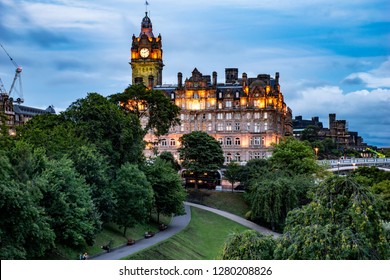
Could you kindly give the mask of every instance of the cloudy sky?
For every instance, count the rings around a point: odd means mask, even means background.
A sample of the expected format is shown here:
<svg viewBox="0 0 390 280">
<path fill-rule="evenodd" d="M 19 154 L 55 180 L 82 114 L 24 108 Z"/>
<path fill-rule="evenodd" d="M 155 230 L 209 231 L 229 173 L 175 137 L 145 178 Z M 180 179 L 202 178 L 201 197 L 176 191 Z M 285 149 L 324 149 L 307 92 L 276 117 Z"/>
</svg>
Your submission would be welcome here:
<svg viewBox="0 0 390 280">
<path fill-rule="evenodd" d="M 328 128 L 328 113 L 336 113 L 338 119 L 346 119 L 350 131 L 358 131 L 367 144 L 390 147 L 390 2 L 385 0 L 214 0 L 180 1 L 166 0 L 148 0 L 154 35 L 162 34 L 164 59 L 163 83 L 176 83 L 177 72 L 182 72 L 184 77 L 189 77 L 195 67 L 205 75 L 217 70 L 219 83 L 224 81 L 224 69 L 230 67 L 239 68 L 239 75 L 245 72 L 251 77 L 261 73 L 273 74 L 280 71 L 280 80 L 286 103 L 293 111 L 294 117 L 300 115 L 307 119 L 317 115 Z M 145 14 L 145 0 L 0 0 L 0 42 L 17 63 L 23 67 L 22 79 L 25 105 L 43 108 L 53 104 L 57 111 L 64 110 L 75 100 L 85 97 L 88 92 L 96 92 L 106 95 L 121 92 L 131 81 L 131 69 L 128 65 L 132 34 L 139 36 L 141 20 Z M 0 77 L 7 89 L 11 86 L 15 68 L 2 49 L 0 49 Z"/>
</svg>

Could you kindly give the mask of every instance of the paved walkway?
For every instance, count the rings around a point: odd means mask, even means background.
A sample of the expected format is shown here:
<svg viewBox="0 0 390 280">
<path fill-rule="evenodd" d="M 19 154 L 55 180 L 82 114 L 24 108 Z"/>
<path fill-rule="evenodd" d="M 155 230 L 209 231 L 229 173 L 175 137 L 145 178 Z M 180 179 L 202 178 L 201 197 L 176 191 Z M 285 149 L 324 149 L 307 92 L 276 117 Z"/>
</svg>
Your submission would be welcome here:
<svg viewBox="0 0 390 280">
<path fill-rule="evenodd" d="M 280 235 L 281 234 L 272 231 L 264 227 L 258 225 L 248 220 L 236 215 L 220 210 L 202 205 L 186 202 L 184 204 L 193 207 L 195 207 L 209 211 L 225 217 L 236 222 L 265 235 L 272 235 L 275 237 L 279 237 Z"/>
<path fill-rule="evenodd" d="M 156 244 L 169 238 L 176 234 L 185 228 L 190 222 L 191 216 L 190 206 L 185 205 L 185 210 L 186 214 L 181 216 L 174 216 L 171 222 L 166 230 L 158 232 L 152 237 L 147 239 L 143 239 L 137 240 L 135 244 L 130 246 L 123 246 L 119 248 L 115 248 L 110 252 L 97 255 L 90 258 L 92 260 L 117 260 L 132 254 Z"/>
<path fill-rule="evenodd" d="M 184 205 L 186 214 L 181 216 L 176 216 L 174 217 L 166 230 L 158 232 L 152 238 L 144 239 L 137 240 L 135 244 L 130 246 L 122 246 L 118 248 L 114 248 L 110 253 L 104 253 L 91 257 L 90 260 L 117 260 L 132 254 L 156 244 L 169 238 L 176 234 L 185 228 L 189 223 L 191 219 L 191 212 L 190 207 L 194 207 L 209 211 L 225 217 L 243 225 L 251 229 L 253 229 L 263 234 L 268 235 L 273 235 L 275 238 L 281 235 L 268 229 L 260 226 L 243 218 L 233 214 L 213 208 L 193 203 L 185 202 Z"/>
</svg>

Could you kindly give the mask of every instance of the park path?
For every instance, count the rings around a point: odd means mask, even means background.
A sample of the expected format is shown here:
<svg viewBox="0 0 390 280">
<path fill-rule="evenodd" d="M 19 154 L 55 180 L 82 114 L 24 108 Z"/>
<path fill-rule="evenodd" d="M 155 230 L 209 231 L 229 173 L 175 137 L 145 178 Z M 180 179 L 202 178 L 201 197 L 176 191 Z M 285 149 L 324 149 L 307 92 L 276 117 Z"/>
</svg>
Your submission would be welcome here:
<svg viewBox="0 0 390 280">
<path fill-rule="evenodd" d="M 241 217 L 228 212 L 209 207 L 203 205 L 191 203 L 189 202 L 185 202 L 185 205 L 198 208 L 209 211 L 234 221 L 249 228 L 257 231 L 262 234 L 267 235 L 271 235 L 275 237 L 275 238 L 280 236 L 280 234 L 272 231 L 264 227 L 258 225 L 248 220 Z"/>
<path fill-rule="evenodd" d="M 189 223 L 191 219 L 191 212 L 190 207 L 194 207 L 209 211 L 232 220 L 249 228 L 257 231 L 263 234 L 268 235 L 273 235 L 275 238 L 281 235 L 268 229 L 260 226 L 243 218 L 233 214 L 213 208 L 201 205 L 188 202 L 184 202 L 185 210 L 185 215 L 179 216 L 174 216 L 171 222 L 166 230 L 156 233 L 152 238 L 144 239 L 137 240 L 135 244 L 130 246 L 123 246 L 116 248 L 112 249 L 110 253 L 104 253 L 100 254 L 90 257 L 90 260 L 118 260 L 122 258 L 132 254 L 156 244 L 169 238 L 173 236 L 185 228 Z"/>
</svg>

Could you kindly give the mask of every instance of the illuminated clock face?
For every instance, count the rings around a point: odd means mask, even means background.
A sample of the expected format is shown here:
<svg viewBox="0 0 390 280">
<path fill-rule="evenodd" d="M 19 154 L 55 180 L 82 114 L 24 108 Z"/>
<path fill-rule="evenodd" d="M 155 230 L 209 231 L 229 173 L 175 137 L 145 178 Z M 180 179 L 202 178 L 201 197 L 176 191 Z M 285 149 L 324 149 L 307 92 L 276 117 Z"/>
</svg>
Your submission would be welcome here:
<svg viewBox="0 0 390 280">
<path fill-rule="evenodd" d="M 149 49 L 145 48 L 142 48 L 140 51 L 140 56 L 143 58 L 145 58 L 149 56 Z"/>
</svg>

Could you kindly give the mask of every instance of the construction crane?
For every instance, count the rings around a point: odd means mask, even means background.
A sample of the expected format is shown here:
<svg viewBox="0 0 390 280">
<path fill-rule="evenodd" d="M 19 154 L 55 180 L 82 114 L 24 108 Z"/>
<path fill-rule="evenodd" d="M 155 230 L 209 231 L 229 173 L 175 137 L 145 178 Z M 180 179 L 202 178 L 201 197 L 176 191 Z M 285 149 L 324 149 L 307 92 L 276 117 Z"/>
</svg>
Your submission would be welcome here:
<svg viewBox="0 0 390 280">
<path fill-rule="evenodd" d="M 21 77 L 22 67 L 17 64 L 14 60 L 9 54 L 1 43 L 0 44 L 1 48 L 3 49 L 6 54 L 10 59 L 12 63 L 15 67 L 15 75 L 11 86 L 9 91 L 8 92 L 8 96 L 12 96 L 11 95 L 13 91 L 18 91 L 18 97 L 15 102 L 19 104 L 23 103 L 24 102 L 23 98 L 23 94 Z M 4 88 L 4 86 L 1 80 L 0 81 L 0 92 L 2 95 L 7 94 Z M 18 90 L 15 86 L 15 85 L 18 80 L 19 85 Z"/>
</svg>

